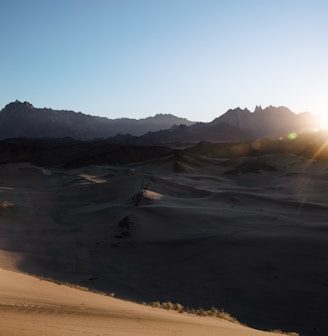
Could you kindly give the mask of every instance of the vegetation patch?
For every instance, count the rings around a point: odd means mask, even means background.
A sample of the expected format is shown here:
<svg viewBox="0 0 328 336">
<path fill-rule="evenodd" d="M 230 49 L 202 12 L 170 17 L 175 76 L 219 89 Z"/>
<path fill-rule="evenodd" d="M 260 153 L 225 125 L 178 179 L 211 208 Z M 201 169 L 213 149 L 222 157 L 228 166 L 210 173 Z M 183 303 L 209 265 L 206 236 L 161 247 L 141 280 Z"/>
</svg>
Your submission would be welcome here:
<svg viewBox="0 0 328 336">
<path fill-rule="evenodd" d="M 228 313 L 223 310 L 220 310 L 214 307 L 211 307 L 213 308 L 207 310 L 202 308 L 195 309 L 193 308 L 185 307 L 181 304 L 180 303 L 164 302 L 155 301 L 150 304 L 152 307 L 156 308 L 160 308 L 168 310 L 174 310 L 179 312 L 180 313 L 184 313 L 182 312 L 193 314 L 200 316 L 211 316 L 216 317 L 227 320 L 234 323 L 240 324 L 240 323 L 236 318 L 232 316 Z"/>
</svg>

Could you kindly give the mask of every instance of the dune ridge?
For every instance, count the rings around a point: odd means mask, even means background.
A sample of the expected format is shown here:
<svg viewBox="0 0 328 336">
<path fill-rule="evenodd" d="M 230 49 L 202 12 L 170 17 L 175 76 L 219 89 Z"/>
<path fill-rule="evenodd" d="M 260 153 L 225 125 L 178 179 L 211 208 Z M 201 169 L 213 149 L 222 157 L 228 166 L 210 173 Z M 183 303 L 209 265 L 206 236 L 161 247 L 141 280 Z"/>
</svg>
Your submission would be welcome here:
<svg viewBox="0 0 328 336">
<path fill-rule="evenodd" d="M 170 311 L 165 311 L 120 300 L 64 286 L 35 278 L 27 275 L 5 270 L 0 268 L 0 335 L 15 335 L 30 336 L 39 334 L 46 335 L 66 335 L 71 336 L 84 334 L 93 335 L 152 335 L 156 336 L 173 335 L 200 335 L 204 333 L 208 335 L 224 335 L 233 336 L 240 335 L 247 336 L 276 335 L 278 334 L 259 331 L 216 318 L 202 318 Z"/>
</svg>

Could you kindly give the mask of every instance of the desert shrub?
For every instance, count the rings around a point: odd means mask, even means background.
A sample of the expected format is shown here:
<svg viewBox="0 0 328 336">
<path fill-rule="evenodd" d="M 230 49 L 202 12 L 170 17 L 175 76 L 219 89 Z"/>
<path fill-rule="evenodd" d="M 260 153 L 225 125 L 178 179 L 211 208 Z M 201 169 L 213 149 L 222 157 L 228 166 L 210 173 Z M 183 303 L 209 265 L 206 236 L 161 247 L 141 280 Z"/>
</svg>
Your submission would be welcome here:
<svg viewBox="0 0 328 336">
<path fill-rule="evenodd" d="M 160 302 L 159 301 L 154 301 L 156 302 L 152 302 L 150 305 L 155 308 L 162 308 L 162 306 Z"/>
<path fill-rule="evenodd" d="M 201 316 L 207 316 L 207 312 L 202 308 L 200 308 L 196 310 L 196 315 Z"/>
<path fill-rule="evenodd" d="M 211 311 L 212 311 L 213 315 L 222 319 L 224 319 L 231 322 L 238 323 L 239 323 L 237 319 L 227 312 L 223 310 L 219 310 L 213 307 Z"/>
<path fill-rule="evenodd" d="M 291 336 L 300 336 L 300 334 L 295 332 L 285 332 L 279 329 L 274 329 L 276 330 L 270 330 L 270 332 L 271 332 L 284 335 Z"/>
<path fill-rule="evenodd" d="M 180 313 L 182 313 L 184 310 L 184 306 L 179 303 L 176 303 L 174 309 Z"/>
<path fill-rule="evenodd" d="M 218 310 L 217 308 L 213 307 L 211 309 L 207 310 L 203 308 L 199 308 L 197 309 L 185 307 L 182 304 L 178 303 L 173 303 L 169 301 L 165 302 L 154 301 L 149 305 L 155 308 L 160 308 L 168 310 L 174 310 L 180 313 L 187 312 L 185 313 L 194 314 L 200 316 L 211 316 L 216 317 L 230 321 L 230 322 L 239 323 L 237 319 L 232 316 L 228 313 L 222 310 Z M 296 335 L 290 335 L 293 336 L 298 336 Z"/>
<path fill-rule="evenodd" d="M 165 302 L 162 303 L 162 308 L 166 309 L 167 310 L 174 310 L 174 305 L 175 307 L 174 303 L 173 303 L 169 301 Z"/>
</svg>

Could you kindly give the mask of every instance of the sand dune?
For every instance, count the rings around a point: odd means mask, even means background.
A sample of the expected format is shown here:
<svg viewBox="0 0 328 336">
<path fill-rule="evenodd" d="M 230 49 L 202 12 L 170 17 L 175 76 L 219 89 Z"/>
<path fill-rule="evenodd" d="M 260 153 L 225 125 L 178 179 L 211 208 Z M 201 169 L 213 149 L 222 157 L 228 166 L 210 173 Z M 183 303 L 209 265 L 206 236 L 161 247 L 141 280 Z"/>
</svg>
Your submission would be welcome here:
<svg viewBox="0 0 328 336">
<path fill-rule="evenodd" d="M 305 336 L 328 335 L 326 314 L 328 310 L 327 237 L 327 164 L 306 160 L 287 154 L 271 155 L 254 158 L 243 157 L 238 160 L 195 162 L 184 156 L 176 158 L 122 166 L 90 166 L 77 169 L 45 169 L 28 164 L 0 164 L 0 213 L 0 267 L 29 273 L 100 290 L 108 293 L 115 292 L 118 297 L 136 301 L 168 301 L 179 302 L 186 306 L 209 308 L 213 306 L 224 309 L 248 325 L 262 330 L 279 329 L 299 332 Z M 223 332 L 217 321 L 189 317 L 164 313 L 170 323 L 159 322 L 158 330 L 152 322 L 148 323 L 158 335 L 172 335 L 181 328 L 164 329 L 175 323 L 183 323 L 181 330 L 187 335 L 197 334 L 198 323 L 209 323 L 208 332 L 201 334 L 235 335 L 232 330 Z M 29 314 L 39 316 L 38 308 L 16 308 L 14 313 L 25 318 Z M 68 312 L 67 323 L 79 324 L 80 317 Z M 134 319 L 132 328 L 141 328 L 140 334 L 148 334 Z M 100 331 L 106 334 L 123 334 L 128 331 Z M 49 307 L 54 298 L 49 294 L 49 300 L 40 304 Z M 171 322 L 182 317 L 190 322 Z M 100 302 L 108 302 L 113 299 L 101 297 Z M 52 312 L 43 318 L 55 319 Z M 143 307 L 147 312 L 156 313 L 152 309 Z M 2 307 L 7 314 L 11 308 Z M 48 283 L 55 288 L 65 288 Z M 47 284 L 39 279 L 38 284 Z M 153 318 L 160 322 L 162 317 Z M 236 334 L 243 335 L 237 328 Z M 68 320 L 72 314 L 75 320 Z M 29 321 L 28 328 L 34 328 Z M 34 306 L 39 304 L 31 299 Z M 187 327 L 196 323 L 195 328 Z M 49 319 L 45 323 L 53 325 Z"/>
<path fill-rule="evenodd" d="M 66 335 L 70 336 L 79 335 L 149 335 L 153 336 L 186 335 L 202 335 L 249 336 L 274 335 L 274 333 L 268 333 L 254 330 L 216 318 L 199 317 L 188 314 L 162 310 L 135 304 L 100 295 L 71 288 L 10 271 L 0 269 L 0 335 L 8 336 L 15 335 L 25 336 L 46 335 Z"/>
</svg>

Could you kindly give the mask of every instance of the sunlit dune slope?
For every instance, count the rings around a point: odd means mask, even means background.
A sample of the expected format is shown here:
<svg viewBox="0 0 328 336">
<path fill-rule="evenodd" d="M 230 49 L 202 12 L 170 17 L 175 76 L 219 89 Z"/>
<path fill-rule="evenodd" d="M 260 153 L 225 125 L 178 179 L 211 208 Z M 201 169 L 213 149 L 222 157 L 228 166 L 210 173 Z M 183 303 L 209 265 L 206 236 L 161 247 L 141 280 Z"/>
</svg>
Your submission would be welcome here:
<svg viewBox="0 0 328 336">
<path fill-rule="evenodd" d="M 90 335 L 115 335 L 119 336 L 136 335 L 166 336 L 175 335 L 185 335 L 191 336 L 195 335 L 236 336 L 256 336 L 275 335 L 271 333 L 258 331 L 216 318 L 201 317 L 139 305 L 92 293 L 41 280 L 25 275 L 0 269 L 0 336 L 30 336 L 41 335 L 54 336 L 63 335 L 72 336 L 85 334 Z"/>
</svg>

